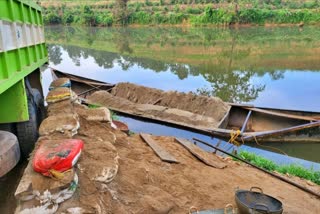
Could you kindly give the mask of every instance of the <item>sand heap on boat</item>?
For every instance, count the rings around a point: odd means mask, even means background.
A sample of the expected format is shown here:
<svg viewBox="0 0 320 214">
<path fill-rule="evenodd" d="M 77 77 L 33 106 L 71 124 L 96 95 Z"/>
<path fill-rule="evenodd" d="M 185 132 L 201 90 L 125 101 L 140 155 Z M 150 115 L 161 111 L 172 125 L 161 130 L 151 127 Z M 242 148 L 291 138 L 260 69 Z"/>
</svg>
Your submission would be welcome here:
<svg viewBox="0 0 320 214">
<path fill-rule="evenodd" d="M 184 93 L 173 91 L 164 91 L 152 88 L 137 85 L 129 83 L 119 83 L 112 89 L 111 93 L 104 91 L 99 91 L 94 93 L 87 98 L 92 103 L 98 104 L 120 112 L 132 114 L 143 117 L 171 123 L 197 129 L 210 130 L 217 127 L 221 120 L 231 107 L 220 99 L 220 98 L 201 96 L 190 93 Z"/>
<path fill-rule="evenodd" d="M 219 121 L 226 113 L 229 110 L 230 106 L 217 97 L 210 97 L 198 95 L 191 93 L 183 93 L 175 91 L 165 91 L 157 89 L 134 84 L 130 83 L 119 83 L 113 88 L 111 93 L 115 96 L 120 97 L 127 99 L 132 102 L 142 104 L 149 104 L 162 106 L 170 108 L 174 108 L 191 112 L 197 114 L 214 118 Z"/>
<path fill-rule="evenodd" d="M 285 213 L 320 213 L 319 199 L 253 168 L 235 162 L 228 158 L 224 159 L 212 153 L 203 151 L 196 151 L 197 157 L 171 137 L 157 136 L 149 136 L 159 147 L 176 160 L 174 163 L 165 161 L 158 156 L 150 145 L 137 134 L 130 136 L 112 127 L 110 121 L 103 119 L 107 117 L 104 108 L 100 111 L 90 109 L 74 101 L 66 100 L 49 105 L 48 112 L 49 119 L 43 125 L 42 129 L 47 130 L 39 140 L 38 145 L 43 140 L 56 140 L 68 138 L 81 139 L 84 143 L 84 148 L 77 165 L 62 180 L 49 178 L 34 172 L 30 161 L 15 195 L 19 200 L 17 212 L 28 213 L 52 213 L 53 209 L 57 213 L 179 213 L 187 213 L 191 207 L 195 207 L 199 210 L 223 208 L 227 204 L 231 203 L 235 205 L 234 198 L 234 192 L 237 187 L 248 189 L 252 186 L 259 186 L 263 188 L 264 192 L 277 198 L 283 202 Z M 76 132 L 64 132 L 62 128 L 58 129 L 53 126 L 65 127 L 64 121 L 54 122 L 54 118 L 59 119 L 61 115 L 65 115 L 74 114 L 77 121 Z M 298 179 L 296 182 L 320 192 L 320 187 L 315 185 L 311 186 L 305 181 Z M 76 186 L 72 186 L 72 195 L 68 195 L 70 191 L 64 192 L 74 180 L 75 173 L 77 177 Z M 95 117 L 90 117 L 91 113 Z"/>
</svg>

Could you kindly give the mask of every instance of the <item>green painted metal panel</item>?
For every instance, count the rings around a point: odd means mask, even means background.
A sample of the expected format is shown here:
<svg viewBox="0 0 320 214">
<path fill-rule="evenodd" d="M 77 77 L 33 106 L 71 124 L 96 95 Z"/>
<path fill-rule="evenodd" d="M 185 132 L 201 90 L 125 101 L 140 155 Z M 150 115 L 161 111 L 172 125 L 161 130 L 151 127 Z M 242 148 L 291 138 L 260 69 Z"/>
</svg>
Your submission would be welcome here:
<svg viewBox="0 0 320 214">
<path fill-rule="evenodd" d="M 24 78 L 48 61 L 47 56 L 48 56 L 44 41 L 34 38 L 35 39 L 26 37 L 31 41 L 37 41 L 22 46 L 17 43 L 19 36 L 17 38 L 13 38 L 15 47 L 13 50 L 8 46 L 0 51 L 0 101 L 1 105 L 0 118 L 0 123 L 17 122 L 28 120 L 27 98 L 24 86 Z M 32 1 L 28 0 L 0 0 L 0 20 L 6 21 L 4 24 L 13 26 L 13 36 L 18 28 L 14 26 L 17 26 L 22 23 L 28 24 L 27 28 L 32 30 L 33 33 L 37 32 L 37 26 L 42 26 L 43 22 L 41 14 L 41 8 Z M 26 30 L 26 35 L 30 35 Z M 8 36 L 5 32 L 3 36 Z M 25 28 L 19 28 L 25 31 Z M 15 22 L 17 25 L 13 25 Z"/>
<path fill-rule="evenodd" d="M 0 114 L 1 123 L 8 123 L 20 121 L 25 121 L 29 119 L 27 104 L 27 100 L 24 82 L 24 80 L 21 80 L 15 84 L 3 93 L 0 94 L 1 105 L 1 109 Z"/>
</svg>

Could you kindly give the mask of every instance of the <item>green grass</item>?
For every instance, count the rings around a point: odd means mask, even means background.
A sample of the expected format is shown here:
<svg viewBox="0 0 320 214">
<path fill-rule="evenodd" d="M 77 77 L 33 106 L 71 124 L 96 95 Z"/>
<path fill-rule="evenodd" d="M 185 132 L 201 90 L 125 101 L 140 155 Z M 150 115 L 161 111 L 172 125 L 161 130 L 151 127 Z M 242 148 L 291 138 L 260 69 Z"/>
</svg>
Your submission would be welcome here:
<svg viewBox="0 0 320 214">
<path fill-rule="evenodd" d="M 120 118 L 119 117 L 114 111 L 110 110 L 112 120 L 119 120 Z"/>
<path fill-rule="evenodd" d="M 294 164 L 288 165 L 278 165 L 272 161 L 260 156 L 250 152 L 246 151 L 239 151 L 238 156 L 245 160 L 249 161 L 249 162 L 269 171 L 274 171 L 278 172 L 282 174 L 288 174 L 290 175 L 299 177 L 304 179 L 309 180 L 319 185 L 320 185 L 320 171 L 315 171 L 312 169 L 307 169 L 299 165 Z"/>
<path fill-rule="evenodd" d="M 93 109 L 95 109 L 101 107 L 100 105 L 92 104 L 88 104 L 88 108 Z"/>
</svg>

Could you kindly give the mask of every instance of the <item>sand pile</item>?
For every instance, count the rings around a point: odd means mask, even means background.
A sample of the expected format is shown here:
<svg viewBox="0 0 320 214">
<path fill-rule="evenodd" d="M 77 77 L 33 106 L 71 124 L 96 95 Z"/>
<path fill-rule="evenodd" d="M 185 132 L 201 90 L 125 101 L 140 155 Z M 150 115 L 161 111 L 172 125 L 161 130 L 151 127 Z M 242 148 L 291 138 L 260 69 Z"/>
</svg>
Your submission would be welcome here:
<svg viewBox="0 0 320 214">
<path fill-rule="evenodd" d="M 183 93 L 175 91 L 164 91 L 157 89 L 142 86 L 130 83 L 119 83 L 113 88 L 111 93 L 116 96 L 124 98 L 129 100 L 134 103 L 147 104 L 158 105 L 171 108 L 175 108 L 191 112 L 197 114 L 206 116 L 214 118 L 219 121 L 220 121 L 229 109 L 231 107 L 225 103 L 219 98 L 215 97 L 211 97 L 201 96 L 190 93 Z"/>
<path fill-rule="evenodd" d="M 169 122 L 193 128 L 194 127 L 197 129 L 210 130 L 218 126 L 219 121 L 215 118 L 210 117 L 194 113 L 188 111 L 175 108 L 170 108 L 163 106 L 158 105 L 144 104 L 134 103 L 124 98 L 115 96 L 111 94 L 106 91 L 97 91 L 91 95 L 87 98 L 90 103 L 92 103 L 104 106 L 116 111 L 122 112 L 157 120 Z"/>
</svg>

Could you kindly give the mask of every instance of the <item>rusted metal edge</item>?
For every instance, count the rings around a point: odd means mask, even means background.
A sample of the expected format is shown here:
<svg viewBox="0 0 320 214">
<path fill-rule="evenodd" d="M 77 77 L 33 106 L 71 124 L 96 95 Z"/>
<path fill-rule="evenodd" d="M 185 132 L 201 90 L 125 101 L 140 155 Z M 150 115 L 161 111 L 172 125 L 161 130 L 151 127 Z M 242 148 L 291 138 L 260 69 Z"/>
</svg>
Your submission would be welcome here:
<svg viewBox="0 0 320 214">
<path fill-rule="evenodd" d="M 82 83 L 92 86 L 90 85 L 94 85 L 91 87 L 104 86 L 109 87 L 113 87 L 116 85 L 114 84 L 108 83 L 97 80 L 92 79 L 76 75 L 63 72 L 56 69 L 50 67 L 52 76 L 55 78 L 59 78 L 58 74 L 59 75 L 66 77 L 73 81 Z"/>
<path fill-rule="evenodd" d="M 315 121 L 319 120 L 319 119 L 312 117 L 306 116 L 302 116 L 290 114 L 283 113 L 270 111 L 271 110 L 266 110 L 253 107 L 242 107 L 242 108 L 253 111 L 265 114 L 267 114 L 275 116 L 283 117 L 287 118 L 303 120 L 310 121 Z"/>
<path fill-rule="evenodd" d="M 252 133 L 252 135 L 250 135 L 242 137 L 243 140 L 249 140 L 255 138 L 259 138 L 269 136 L 279 135 L 282 134 L 294 131 L 297 131 L 309 128 L 320 126 L 320 121 L 315 121 L 317 122 L 312 122 L 305 124 L 300 125 L 287 128 L 278 130 L 270 131 L 266 132 L 262 132 L 255 134 L 256 133 Z"/>
</svg>

